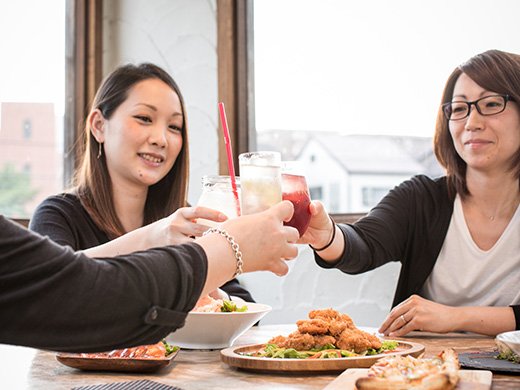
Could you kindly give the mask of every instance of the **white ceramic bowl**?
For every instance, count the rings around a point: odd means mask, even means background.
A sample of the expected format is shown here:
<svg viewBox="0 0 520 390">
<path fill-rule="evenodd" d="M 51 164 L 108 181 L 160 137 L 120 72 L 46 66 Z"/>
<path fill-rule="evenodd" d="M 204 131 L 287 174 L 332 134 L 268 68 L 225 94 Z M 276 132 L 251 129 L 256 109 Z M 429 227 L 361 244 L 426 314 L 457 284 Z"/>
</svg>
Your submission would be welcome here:
<svg viewBox="0 0 520 390">
<path fill-rule="evenodd" d="M 167 341 L 171 344 L 176 345 L 182 348 L 193 349 L 220 349 L 229 347 L 234 343 L 237 338 L 243 334 L 270 311 L 273 309 L 269 306 L 264 304 L 246 302 L 248 310 L 244 312 L 231 312 L 227 313 L 217 312 L 190 312 L 187 317 L 184 327 L 175 331 L 167 337 Z"/>
<path fill-rule="evenodd" d="M 520 331 L 509 331 L 511 332 L 507 332 L 499 334 L 496 337 L 497 342 L 505 344 L 510 349 L 515 353 L 520 356 Z"/>
</svg>

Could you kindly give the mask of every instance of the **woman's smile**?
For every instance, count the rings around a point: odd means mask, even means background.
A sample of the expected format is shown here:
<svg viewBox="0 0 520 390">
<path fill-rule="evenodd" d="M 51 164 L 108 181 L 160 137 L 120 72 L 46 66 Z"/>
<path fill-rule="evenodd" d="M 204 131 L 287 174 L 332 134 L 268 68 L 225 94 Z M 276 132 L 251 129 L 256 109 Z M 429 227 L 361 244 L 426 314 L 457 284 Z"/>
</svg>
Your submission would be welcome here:
<svg viewBox="0 0 520 390">
<path fill-rule="evenodd" d="M 477 139 L 471 139 L 465 142 L 464 145 L 469 148 L 473 150 L 479 150 L 487 147 L 488 146 L 493 144 L 493 142 L 488 140 L 481 139 L 475 138 Z"/>
<path fill-rule="evenodd" d="M 164 162 L 165 158 L 162 156 L 158 154 L 152 153 L 138 153 L 138 156 L 143 160 L 145 164 L 150 165 L 154 167 L 158 167 L 159 166 Z"/>
</svg>

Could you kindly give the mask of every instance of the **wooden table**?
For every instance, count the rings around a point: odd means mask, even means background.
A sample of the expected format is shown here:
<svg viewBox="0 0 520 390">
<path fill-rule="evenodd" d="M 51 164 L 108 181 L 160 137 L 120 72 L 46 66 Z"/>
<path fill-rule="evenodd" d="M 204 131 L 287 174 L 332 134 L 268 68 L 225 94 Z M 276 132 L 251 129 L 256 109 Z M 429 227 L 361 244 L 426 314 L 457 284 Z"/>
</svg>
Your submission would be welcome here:
<svg viewBox="0 0 520 390">
<path fill-rule="evenodd" d="M 81 386 L 146 379 L 182 388 L 186 390 L 201 389 L 321 389 L 334 380 L 338 374 L 316 375 L 259 374 L 231 368 L 220 361 L 219 351 L 194 351 L 182 350 L 170 367 L 152 374 L 138 374 L 86 372 L 70 368 L 59 363 L 55 357 L 55 353 L 27 348 L 0 345 L 0 388 L 33 389 L 68 389 Z M 433 356 L 446 347 L 452 347 L 458 352 L 482 350 L 493 350 L 494 342 L 492 338 L 474 335 L 462 334 L 441 335 L 428 333 L 413 333 L 411 336 L 403 339 L 420 343 L 426 346 L 425 356 Z M 289 333 L 295 326 L 286 325 L 271 325 L 252 328 L 243 336 L 238 339 L 235 345 L 255 344 L 264 342 L 274 335 Z M 520 376 L 508 375 L 493 375 L 493 389 L 520 389 Z"/>
</svg>

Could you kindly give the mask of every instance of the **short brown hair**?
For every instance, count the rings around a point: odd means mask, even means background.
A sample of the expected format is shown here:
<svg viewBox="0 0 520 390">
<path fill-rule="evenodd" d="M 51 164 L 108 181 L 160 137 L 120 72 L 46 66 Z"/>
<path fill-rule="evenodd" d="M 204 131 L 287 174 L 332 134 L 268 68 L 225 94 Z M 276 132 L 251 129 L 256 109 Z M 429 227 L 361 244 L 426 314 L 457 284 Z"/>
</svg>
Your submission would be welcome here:
<svg viewBox="0 0 520 390">
<path fill-rule="evenodd" d="M 137 65 L 128 64 L 117 68 L 105 78 L 97 92 L 91 107 L 91 112 L 98 108 L 105 118 L 109 119 L 120 105 L 127 99 L 129 90 L 137 83 L 149 79 L 159 79 L 169 86 L 178 95 L 181 105 L 183 120 L 182 134 L 183 144 L 175 163 L 165 177 L 155 184 L 149 187 L 144 213 L 144 225 L 149 224 L 172 213 L 177 209 L 186 205 L 186 201 L 189 172 L 189 154 L 186 113 L 184 101 L 179 88 L 171 76 L 165 71 L 156 65 L 148 63 Z M 84 207 L 97 225 L 112 239 L 126 233 L 116 213 L 113 201 L 113 192 L 104 154 L 98 159 L 99 147 L 87 121 L 84 127 L 84 150 L 79 168 L 75 173 L 74 181 L 75 191 Z"/>
<path fill-rule="evenodd" d="M 520 55 L 496 50 L 489 50 L 473 57 L 456 68 L 448 78 L 443 92 L 441 104 L 438 111 L 434 139 L 434 149 L 436 157 L 447 172 L 448 188 L 451 194 L 457 193 L 463 198 L 470 194 L 466 182 L 466 164 L 458 154 L 455 148 L 449 129 L 449 123 L 442 112 L 442 104 L 452 101 L 454 87 L 460 75 L 464 73 L 484 89 L 509 96 L 516 104 L 520 104 Z M 511 162 L 511 169 L 519 180 L 520 187 L 520 147 Z"/>
</svg>

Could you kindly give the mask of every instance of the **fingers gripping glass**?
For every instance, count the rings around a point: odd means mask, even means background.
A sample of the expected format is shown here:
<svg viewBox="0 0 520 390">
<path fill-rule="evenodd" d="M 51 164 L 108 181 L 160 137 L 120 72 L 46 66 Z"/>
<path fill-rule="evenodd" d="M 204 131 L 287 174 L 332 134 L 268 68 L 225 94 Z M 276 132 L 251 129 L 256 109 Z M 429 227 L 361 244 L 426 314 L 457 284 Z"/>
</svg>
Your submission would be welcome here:
<svg viewBox="0 0 520 390">
<path fill-rule="evenodd" d="M 508 95 L 492 95 L 483 97 L 474 101 L 455 101 L 446 103 L 442 105 L 443 112 L 446 118 L 453 121 L 464 119 L 469 116 L 471 110 L 471 106 L 474 105 L 480 115 L 487 116 L 498 114 L 504 111 L 508 102 L 513 99 Z"/>
</svg>

